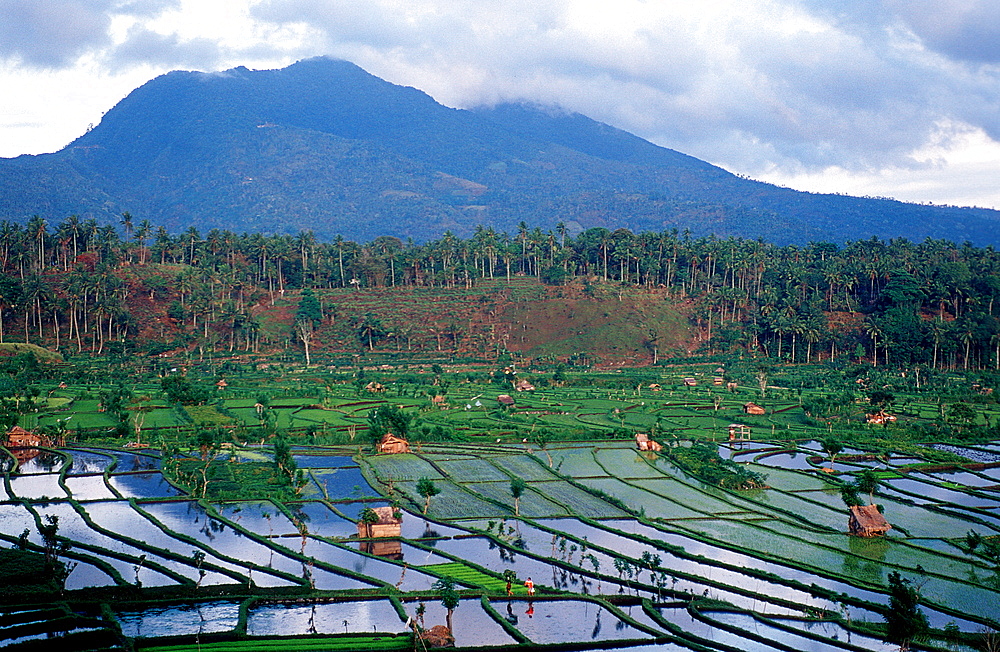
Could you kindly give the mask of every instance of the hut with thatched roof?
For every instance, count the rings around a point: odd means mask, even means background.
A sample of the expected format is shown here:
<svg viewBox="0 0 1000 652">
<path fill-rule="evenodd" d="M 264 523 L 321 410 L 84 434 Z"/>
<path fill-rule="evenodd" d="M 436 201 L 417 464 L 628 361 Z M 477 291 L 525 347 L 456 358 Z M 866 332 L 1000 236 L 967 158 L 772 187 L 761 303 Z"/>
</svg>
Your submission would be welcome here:
<svg viewBox="0 0 1000 652">
<path fill-rule="evenodd" d="M 861 537 L 870 537 L 883 536 L 887 531 L 891 529 L 891 526 L 880 512 L 875 504 L 850 507 L 849 530 L 851 535 Z"/>
<path fill-rule="evenodd" d="M 515 382 L 514 389 L 519 392 L 530 391 L 534 391 L 535 387 L 531 383 L 525 379 L 520 379 Z"/>
<path fill-rule="evenodd" d="M 697 385 L 697 381 L 695 378 L 691 377 L 687 377 L 683 379 L 683 384 L 688 387 L 693 387 Z"/>
<path fill-rule="evenodd" d="M 397 437 L 391 433 L 385 433 L 377 446 L 378 453 L 393 454 L 410 452 L 410 448 L 407 440 Z"/>
<path fill-rule="evenodd" d="M 754 415 L 763 415 L 767 412 L 764 408 L 752 402 L 749 402 L 743 405 L 743 409 L 744 413 Z"/>
<path fill-rule="evenodd" d="M 370 381 L 365 387 L 366 390 L 372 393 L 381 393 L 386 391 L 386 388 L 380 383 L 376 381 Z"/>
<path fill-rule="evenodd" d="M 497 395 L 497 400 L 499 404 L 505 407 L 514 407 L 516 402 L 514 398 L 509 395 L 505 394 Z"/>
<path fill-rule="evenodd" d="M 14 447 L 33 447 L 46 446 L 50 445 L 49 439 L 42 435 L 27 430 L 19 426 L 14 425 L 6 434 L 6 441 L 5 446 L 9 448 Z"/>
</svg>

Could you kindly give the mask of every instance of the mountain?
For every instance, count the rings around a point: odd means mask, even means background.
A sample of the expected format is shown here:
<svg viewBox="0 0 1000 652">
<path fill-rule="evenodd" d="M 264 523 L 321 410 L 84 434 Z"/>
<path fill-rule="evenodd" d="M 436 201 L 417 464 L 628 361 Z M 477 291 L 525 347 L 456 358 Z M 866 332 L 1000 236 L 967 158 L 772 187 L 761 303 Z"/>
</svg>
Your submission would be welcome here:
<svg viewBox="0 0 1000 652">
<path fill-rule="evenodd" d="M 382 81 L 349 62 L 320 58 L 302 61 L 280 70 L 252 71 L 242 67 L 218 73 L 171 72 L 142 85 L 107 113 L 100 124 L 57 153 L 0 160 L 0 218 L 22 220 L 35 213 L 54 220 L 74 214 L 113 224 L 124 210 L 176 232 L 188 228 L 291 233 L 310 228 L 321 238 L 370 239 L 382 234 L 425 240 L 448 230 L 466 236 L 482 223 L 512 233 L 522 221 L 548 229 L 563 221 L 572 232 L 594 227 L 646 230 L 689 229 L 693 234 L 763 238 L 780 244 L 904 236 L 917 241 L 928 237 L 985 244 L 1000 244 L 1000 211 L 917 205 L 890 200 L 804 193 L 738 177 L 712 165 L 577 114 L 520 104 L 461 111 L 440 105 L 424 92 Z"/>
</svg>

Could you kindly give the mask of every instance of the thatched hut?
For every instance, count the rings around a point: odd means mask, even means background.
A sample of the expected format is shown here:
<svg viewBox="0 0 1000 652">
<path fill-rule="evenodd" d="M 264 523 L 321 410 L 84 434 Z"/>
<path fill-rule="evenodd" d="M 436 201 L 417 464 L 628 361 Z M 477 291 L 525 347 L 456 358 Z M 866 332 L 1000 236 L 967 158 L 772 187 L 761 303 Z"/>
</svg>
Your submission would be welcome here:
<svg viewBox="0 0 1000 652">
<path fill-rule="evenodd" d="M 754 415 L 763 415 L 767 412 L 764 408 L 752 402 L 749 402 L 743 405 L 743 409 L 744 413 Z"/>
<path fill-rule="evenodd" d="M 635 437 L 638 448 L 641 451 L 662 451 L 662 445 L 650 439 L 646 433 L 637 433 Z"/>
<path fill-rule="evenodd" d="M 49 446 L 50 442 L 47 437 L 27 430 L 19 426 L 13 426 L 6 434 L 6 447 L 30 447 Z"/>
<path fill-rule="evenodd" d="M 691 377 L 688 377 L 683 379 L 683 384 L 688 387 L 693 387 L 697 385 L 697 382 L 695 378 Z"/>
<path fill-rule="evenodd" d="M 851 535 L 861 537 L 870 537 L 883 536 L 892 527 L 878 510 L 877 505 L 872 504 L 865 506 L 850 506 L 849 530 Z"/>
<path fill-rule="evenodd" d="M 366 390 L 372 393 L 381 393 L 386 391 L 386 388 L 380 383 L 376 381 L 370 381 L 365 387 Z"/>
<path fill-rule="evenodd" d="M 506 394 L 502 394 L 496 397 L 499 404 L 505 407 L 515 407 L 515 399 Z"/>
<path fill-rule="evenodd" d="M 725 382 L 723 377 L 719 376 L 717 376 L 713 378 L 713 385 L 716 386 L 722 386 Z"/>
<path fill-rule="evenodd" d="M 397 437 L 391 433 L 386 433 L 380 441 L 377 448 L 379 453 L 393 454 L 410 452 L 410 448 L 407 440 Z"/>
<path fill-rule="evenodd" d="M 531 383 L 525 379 L 519 379 L 514 386 L 515 390 L 519 392 L 530 391 L 534 391 L 535 387 Z"/>
</svg>

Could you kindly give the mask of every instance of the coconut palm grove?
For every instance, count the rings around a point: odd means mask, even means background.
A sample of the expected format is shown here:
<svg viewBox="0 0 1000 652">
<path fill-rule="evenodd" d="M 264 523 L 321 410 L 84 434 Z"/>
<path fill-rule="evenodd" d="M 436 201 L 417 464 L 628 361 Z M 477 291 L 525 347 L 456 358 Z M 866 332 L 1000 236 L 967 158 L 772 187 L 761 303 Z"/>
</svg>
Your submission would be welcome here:
<svg viewBox="0 0 1000 652">
<path fill-rule="evenodd" d="M 298 234 L 172 231 L 125 212 L 116 225 L 75 216 L 0 223 L 0 470 L 0 646 L 12 650 L 244 651 L 485 649 L 530 650 L 628 649 L 643 652 L 1000 650 L 1000 254 L 992 246 L 898 239 L 779 246 L 760 240 L 559 225 L 550 231 L 524 223 L 508 234 L 483 225 L 465 238 L 451 233 L 421 243 L 384 235 L 365 242 Z"/>
</svg>

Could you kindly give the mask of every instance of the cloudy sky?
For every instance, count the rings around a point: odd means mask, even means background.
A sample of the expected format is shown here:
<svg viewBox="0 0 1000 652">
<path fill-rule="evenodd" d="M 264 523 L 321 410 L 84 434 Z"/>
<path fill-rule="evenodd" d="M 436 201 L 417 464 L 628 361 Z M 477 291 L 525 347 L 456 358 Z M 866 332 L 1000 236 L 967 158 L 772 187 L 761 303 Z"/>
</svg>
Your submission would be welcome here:
<svg viewBox="0 0 1000 652">
<path fill-rule="evenodd" d="M 443 104 L 458 107 L 522 100 L 565 107 L 745 175 L 805 190 L 894 197 L 911 201 L 1000 207 L 1000 4 L 994 0 L 657 0 L 0 0 L 0 156 L 56 151 L 71 141 L 130 91 L 156 75 L 174 69 L 276 68 L 316 54 L 346 59 L 389 81 L 421 88 Z"/>
</svg>

